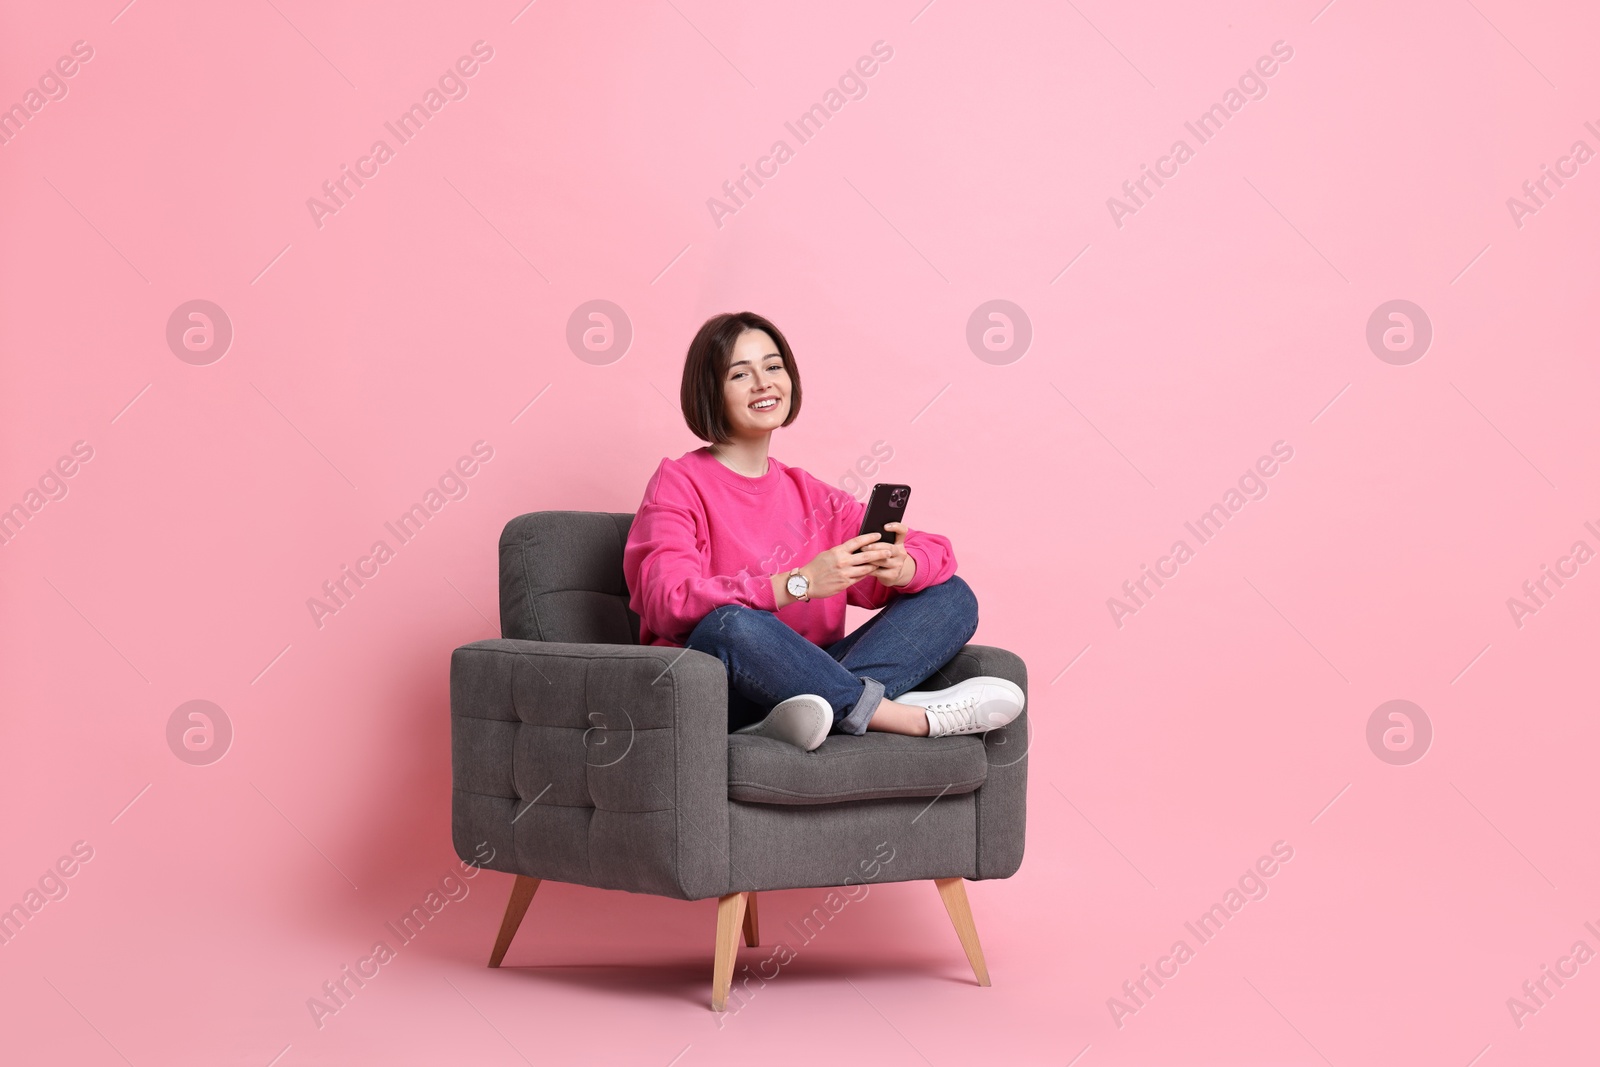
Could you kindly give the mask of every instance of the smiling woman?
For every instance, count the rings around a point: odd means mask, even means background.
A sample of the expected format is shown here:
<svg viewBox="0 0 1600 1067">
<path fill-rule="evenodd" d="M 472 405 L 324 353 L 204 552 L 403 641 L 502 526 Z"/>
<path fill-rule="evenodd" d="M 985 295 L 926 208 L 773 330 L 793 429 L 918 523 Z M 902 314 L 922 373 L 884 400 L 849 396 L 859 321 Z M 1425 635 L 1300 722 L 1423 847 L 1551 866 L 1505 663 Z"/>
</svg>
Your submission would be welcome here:
<svg viewBox="0 0 1600 1067">
<path fill-rule="evenodd" d="M 909 692 L 950 661 L 977 629 L 977 598 L 959 576 L 950 540 L 890 522 L 891 544 L 875 532 L 858 535 L 865 507 L 853 494 L 768 456 L 771 433 L 794 422 L 802 406 L 801 375 L 789 341 L 772 322 L 751 312 L 716 315 L 704 323 L 689 347 L 679 392 L 688 429 L 709 445 L 661 463 L 649 482 L 624 547 L 623 568 L 632 610 L 640 617 L 639 644 L 693 648 L 721 658 L 729 676 L 729 729 L 760 734 L 813 751 L 833 732 L 860 735 L 869 729 L 918 736 L 983 733 L 1009 723 L 1022 712 L 1024 693 L 1010 680 L 982 676 L 933 692 Z M 847 637 L 844 631 L 847 604 L 882 611 Z M 779 556 L 807 561 L 785 572 L 771 570 Z M 801 542 L 794 551 L 774 552 L 798 534 Z"/>
</svg>

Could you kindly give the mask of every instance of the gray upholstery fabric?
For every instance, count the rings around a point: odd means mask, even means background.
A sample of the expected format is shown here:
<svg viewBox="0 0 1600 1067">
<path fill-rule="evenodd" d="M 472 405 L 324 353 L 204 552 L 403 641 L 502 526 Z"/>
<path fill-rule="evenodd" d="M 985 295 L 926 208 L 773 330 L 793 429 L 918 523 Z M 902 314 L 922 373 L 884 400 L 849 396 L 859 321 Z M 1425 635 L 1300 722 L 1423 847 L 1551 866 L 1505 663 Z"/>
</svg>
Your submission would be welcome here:
<svg viewBox="0 0 1600 1067">
<path fill-rule="evenodd" d="M 464 860 L 486 839 L 496 849 L 489 868 L 566 882 L 692 899 L 727 893 L 726 673 L 719 659 L 683 649 L 500 640 L 479 641 L 457 649 L 452 658 L 453 843 Z"/>
<path fill-rule="evenodd" d="M 782 741 L 738 733 L 729 737 L 729 796 L 731 800 L 773 804 L 806 805 L 898 797 L 928 797 L 968 793 L 982 785 L 988 770 L 983 742 L 976 736 L 929 739 L 882 733 L 859 735 L 831 734 L 819 748 L 809 753 Z"/>
<path fill-rule="evenodd" d="M 623 577 L 622 552 L 634 515 L 626 513 L 551 511 L 523 515 L 507 523 L 499 540 L 501 637 L 514 639 L 615 644 L 638 644 L 640 619 L 628 606 L 629 594 Z"/>
<path fill-rule="evenodd" d="M 963 795 L 938 798 L 902 798 L 813 806 L 730 803 L 731 863 L 729 892 L 736 891 L 847 885 L 866 880 L 859 866 L 879 854 L 894 854 L 875 881 L 884 882 L 953 877 L 978 878 L 975 799 L 981 790 Z"/>
<path fill-rule="evenodd" d="M 1024 850 L 1028 754 L 1031 738 L 1027 709 L 1007 726 L 982 735 L 989 769 L 982 787 L 974 793 L 977 812 L 977 873 L 971 877 L 982 879 L 1011 877 L 1020 867 Z M 1026 664 L 1016 654 L 996 647 L 968 644 L 943 668 L 952 685 L 975 676 L 1003 677 L 1017 684 L 1027 695 L 1028 689 Z"/>
<path fill-rule="evenodd" d="M 727 676 L 719 659 L 692 650 L 637 645 L 638 619 L 628 608 L 620 555 L 633 515 L 568 511 L 528 514 L 509 522 L 500 540 L 502 637 L 456 648 L 451 663 L 453 843 L 460 858 L 471 861 L 483 840 L 496 848 L 490 869 L 565 882 L 691 899 L 742 891 L 949 877 L 1004 878 L 1016 872 L 1023 856 L 1028 734 L 1026 713 L 1007 727 L 978 738 L 831 737 L 817 753 L 775 752 L 726 732 Z M 968 644 L 942 669 L 948 685 L 976 675 L 998 675 L 1028 688 L 1022 659 L 1007 650 Z"/>
</svg>

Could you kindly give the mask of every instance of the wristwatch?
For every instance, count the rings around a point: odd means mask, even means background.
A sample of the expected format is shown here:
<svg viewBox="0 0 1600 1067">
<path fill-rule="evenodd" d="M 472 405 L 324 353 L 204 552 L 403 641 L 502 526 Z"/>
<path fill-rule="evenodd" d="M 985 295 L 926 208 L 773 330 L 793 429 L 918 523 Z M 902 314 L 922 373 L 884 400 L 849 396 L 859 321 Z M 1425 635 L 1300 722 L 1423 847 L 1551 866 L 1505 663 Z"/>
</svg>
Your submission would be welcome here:
<svg viewBox="0 0 1600 1067">
<path fill-rule="evenodd" d="M 809 579 L 801 573 L 800 567 L 796 567 L 787 578 L 785 586 L 789 594 L 800 601 L 809 601 Z"/>
</svg>

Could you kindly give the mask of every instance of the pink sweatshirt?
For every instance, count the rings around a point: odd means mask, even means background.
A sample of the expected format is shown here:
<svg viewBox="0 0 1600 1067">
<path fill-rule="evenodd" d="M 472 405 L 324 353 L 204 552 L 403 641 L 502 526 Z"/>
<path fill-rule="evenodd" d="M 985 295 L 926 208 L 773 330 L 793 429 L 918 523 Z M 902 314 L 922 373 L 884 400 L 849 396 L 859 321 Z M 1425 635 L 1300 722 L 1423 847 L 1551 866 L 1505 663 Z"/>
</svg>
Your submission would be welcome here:
<svg viewBox="0 0 1600 1067">
<path fill-rule="evenodd" d="M 702 447 L 673 460 L 664 458 L 648 483 L 624 548 L 623 565 L 632 610 L 641 617 L 640 644 L 681 647 L 694 627 L 714 608 L 733 603 L 771 612 L 799 634 L 824 647 L 843 638 L 847 604 L 879 609 L 897 592 L 914 593 L 947 580 L 957 569 L 951 542 L 943 536 L 909 529 L 904 545 L 917 566 L 910 584 L 892 590 L 871 577 L 862 578 L 840 595 L 793 603 L 777 611 L 770 576 L 810 562 L 820 552 L 857 535 L 866 507 L 847 492 L 769 457 L 768 473 L 756 479 L 737 474 Z"/>
</svg>

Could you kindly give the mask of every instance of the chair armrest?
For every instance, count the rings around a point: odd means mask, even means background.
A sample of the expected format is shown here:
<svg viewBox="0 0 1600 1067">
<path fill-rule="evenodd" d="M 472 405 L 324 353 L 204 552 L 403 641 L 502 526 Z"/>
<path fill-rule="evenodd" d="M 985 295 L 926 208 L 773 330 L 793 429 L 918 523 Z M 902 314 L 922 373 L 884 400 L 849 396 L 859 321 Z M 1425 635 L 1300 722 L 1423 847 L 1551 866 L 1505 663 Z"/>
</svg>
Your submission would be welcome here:
<svg viewBox="0 0 1600 1067">
<path fill-rule="evenodd" d="M 1028 708 L 1024 712 L 1004 728 L 990 731 L 983 736 L 988 762 L 988 773 L 983 785 L 974 793 L 977 817 L 977 878 L 1008 878 L 1019 869 L 1024 852 L 1028 753 L 1031 739 Z M 1001 677 L 1018 684 L 1026 695 L 1028 690 L 1026 665 L 1020 657 L 1006 649 L 969 643 L 958 652 L 940 673 L 952 684 L 975 676 Z"/>
<path fill-rule="evenodd" d="M 484 840 L 495 849 L 488 868 L 545 879 L 691 899 L 722 894 L 728 884 L 727 675 L 718 658 L 681 648 L 493 639 L 456 648 L 451 660 L 452 836 L 457 855 L 470 862 Z"/>
</svg>

